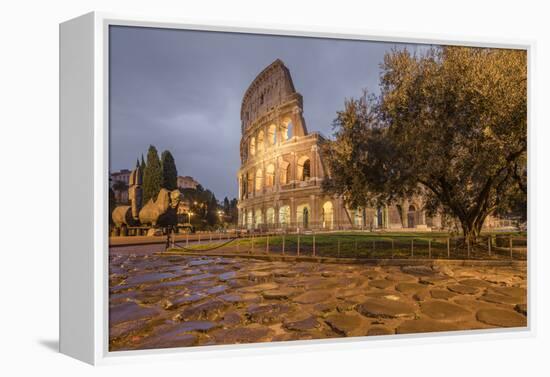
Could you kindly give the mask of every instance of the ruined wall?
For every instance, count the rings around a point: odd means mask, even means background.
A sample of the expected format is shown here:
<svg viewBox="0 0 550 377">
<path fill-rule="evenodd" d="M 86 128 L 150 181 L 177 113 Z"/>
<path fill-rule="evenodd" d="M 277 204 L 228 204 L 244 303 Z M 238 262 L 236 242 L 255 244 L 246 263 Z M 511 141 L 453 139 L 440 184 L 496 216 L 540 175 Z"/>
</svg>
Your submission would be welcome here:
<svg viewBox="0 0 550 377">
<path fill-rule="evenodd" d="M 277 59 L 260 73 L 252 82 L 244 95 L 241 108 L 241 130 L 242 134 L 240 146 L 241 166 L 237 174 L 239 193 L 239 226 L 250 228 L 308 228 L 335 229 L 360 228 L 365 229 L 402 227 L 402 222 L 397 208 L 393 207 L 381 209 L 351 210 L 345 208 L 342 198 L 330 196 L 323 193 L 320 185 L 327 174 L 320 153 L 321 146 L 324 140 L 319 133 L 308 133 L 303 115 L 303 106 L 302 97 L 295 89 L 288 69 L 281 60 Z M 404 220 L 410 219 L 410 223 L 415 227 L 424 222 L 423 215 L 404 213 Z M 403 202 L 403 208 L 410 208 L 409 204 Z"/>
</svg>

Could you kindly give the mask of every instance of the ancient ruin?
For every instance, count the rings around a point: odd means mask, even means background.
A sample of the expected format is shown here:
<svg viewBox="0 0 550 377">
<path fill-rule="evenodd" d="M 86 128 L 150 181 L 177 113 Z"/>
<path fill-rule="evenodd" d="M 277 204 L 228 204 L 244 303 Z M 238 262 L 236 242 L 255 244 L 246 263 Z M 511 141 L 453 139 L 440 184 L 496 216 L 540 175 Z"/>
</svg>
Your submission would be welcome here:
<svg viewBox="0 0 550 377">
<path fill-rule="evenodd" d="M 141 224 L 146 225 L 166 227 L 177 223 L 177 209 L 182 196 L 179 190 L 170 191 L 163 188 L 160 191 L 155 201 L 152 199 L 143 207 L 139 213 L 139 219 Z"/>
<path fill-rule="evenodd" d="M 142 186 L 143 181 L 142 178 L 142 172 L 138 163 L 135 169 L 130 173 L 128 193 L 129 206 L 119 206 L 114 209 L 112 215 L 112 219 L 116 227 L 119 228 L 123 226 L 135 226 L 139 225 L 139 212 L 142 206 L 143 197 Z"/>
<path fill-rule="evenodd" d="M 347 208 L 341 197 L 325 195 L 321 188 L 322 181 L 329 173 L 323 162 L 321 146 L 327 139 L 318 132 L 308 132 L 303 114 L 303 103 L 301 94 L 296 91 L 289 71 L 282 61 L 277 59 L 260 73 L 245 92 L 241 107 L 242 135 L 240 146 L 241 166 L 238 172 L 239 192 L 239 225 L 246 228 L 295 229 L 398 229 L 402 228 L 423 229 L 440 226 L 440 218 L 426 218 L 421 198 L 413 198 L 394 205 L 377 208 Z"/>
<path fill-rule="evenodd" d="M 178 189 L 171 191 L 162 188 L 157 196 L 156 200 L 151 199 L 143 206 L 142 173 L 140 166 L 136 164 L 136 168 L 130 174 L 128 194 L 130 205 L 118 206 L 113 210 L 112 219 L 114 224 L 113 235 L 127 235 L 130 227 L 134 228 L 136 234 L 141 233 L 146 233 L 150 228 L 154 228 L 175 226 L 178 221 L 178 212 L 182 199 L 182 195 Z"/>
</svg>

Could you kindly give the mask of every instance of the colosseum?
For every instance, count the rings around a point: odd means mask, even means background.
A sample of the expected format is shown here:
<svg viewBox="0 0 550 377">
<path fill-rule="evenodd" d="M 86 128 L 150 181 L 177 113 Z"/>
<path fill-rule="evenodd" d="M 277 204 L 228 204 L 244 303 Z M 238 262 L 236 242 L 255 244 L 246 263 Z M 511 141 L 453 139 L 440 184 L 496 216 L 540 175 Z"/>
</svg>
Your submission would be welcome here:
<svg viewBox="0 0 550 377">
<path fill-rule="evenodd" d="M 242 136 L 240 144 L 241 167 L 238 172 L 239 192 L 239 225 L 248 229 L 288 229 L 292 230 L 321 229 L 329 230 L 336 229 L 427 229 L 438 225 L 433 218 L 426 219 L 420 199 L 406 200 L 396 205 L 377 208 L 347 208 L 341 197 L 328 195 L 321 189 L 321 183 L 330 173 L 323 161 L 321 146 L 327 139 L 318 132 L 308 132 L 303 114 L 303 97 L 296 91 L 289 70 L 281 60 L 277 59 L 260 73 L 252 82 L 243 97 L 241 109 L 241 128 Z"/>
</svg>

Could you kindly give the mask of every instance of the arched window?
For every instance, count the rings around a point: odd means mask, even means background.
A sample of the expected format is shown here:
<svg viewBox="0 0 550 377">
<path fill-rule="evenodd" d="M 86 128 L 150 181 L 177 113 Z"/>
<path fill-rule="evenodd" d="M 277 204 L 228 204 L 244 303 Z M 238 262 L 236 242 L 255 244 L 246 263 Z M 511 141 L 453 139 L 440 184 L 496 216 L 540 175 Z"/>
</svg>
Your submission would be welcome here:
<svg viewBox="0 0 550 377">
<path fill-rule="evenodd" d="M 414 228 L 416 224 L 416 209 L 414 205 L 410 205 L 409 208 L 407 215 L 407 227 L 410 228 Z"/>
<path fill-rule="evenodd" d="M 264 137 L 264 133 L 265 132 L 261 131 L 258 133 L 257 142 L 257 149 L 258 153 L 262 153 L 264 150 L 264 144 L 265 142 Z"/>
<path fill-rule="evenodd" d="M 251 172 L 250 172 L 246 174 L 247 180 L 247 193 L 251 194 L 254 190 L 254 174 Z"/>
<path fill-rule="evenodd" d="M 239 180 L 240 180 L 240 199 L 244 199 L 247 192 L 247 179 L 246 174 L 245 176 L 241 176 Z"/>
<path fill-rule="evenodd" d="M 246 219 L 247 228 L 250 229 L 254 226 L 254 222 L 253 213 L 252 211 L 248 211 Z"/>
<path fill-rule="evenodd" d="M 380 207 L 378 207 L 377 210 L 377 224 L 378 228 L 383 228 L 384 226 L 384 220 L 383 209 Z"/>
<path fill-rule="evenodd" d="M 298 205 L 296 212 L 297 225 L 303 228 L 308 228 L 309 223 L 309 219 L 310 209 L 308 204 Z"/>
<path fill-rule="evenodd" d="M 302 179 L 303 180 L 305 181 L 310 179 L 311 176 L 310 161 L 309 159 L 305 161 L 303 166 Z"/>
<path fill-rule="evenodd" d="M 287 179 L 287 183 L 289 183 L 290 182 L 292 178 L 291 171 L 291 166 L 289 163 L 286 167 L 285 172 Z"/>
<path fill-rule="evenodd" d="M 256 180 L 255 185 L 256 191 L 260 191 L 262 189 L 263 185 L 263 171 L 260 169 L 259 168 L 256 172 Z"/>
<path fill-rule="evenodd" d="M 281 227 L 285 227 L 289 225 L 290 223 L 290 208 L 287 204 L 287 206 L 284 206 L 280 207 L 279 212 L 279 223 Z"/>
<path fill-rule="evenodd" d="M 276 128 L 275 124 L 273 124 L 268 127 L 268 134 L 267 136 L 268 140 L 268 144 L 271 145 L 271 146 L 276 144 L 277 139 Z"/>
<path fill-rule="evenodd" d="M 254 137 L 252 137 L 250 141 L 249 148 L 249 154 L 250 156 L 254 156 L 256 151 L 256 141 Z"/>
<path fill-rule="evenodd" d="M 256 227 L 262 224 L 263 224 L 262 213 L 261 209 L 257 209 L 255 212 L 254 220 Z"/>
<path fill-rule="evenodd" d="M 322 212 L 323 210 L 322 217 L 322 224 L 323 228 L 333 229 L 333 207 L 332 202 L 328 201 L 323 204 Z"/>
<path fill-rule="evenodd" d="M 270 164 L 266 169 L 266 177 L 265 186 L 268 187 L 273 187 L 274 183 L 275 166 L 272 164 Z"/>
<path fill-rule="evenodd" d="M 291 139 L 293 136 L 293 126 L 292 122 L 290 122 L 287 124 L 286 131 L 286 140 Z"/>
<path fill-rule="evenodd" d="M 285 141 L 290 139 L 293 135 L 293 125 L 290 119 L 286 119 L 281 127 L 281 133 L 282 141 Z"/>
<path fill-rule="evenodd" d="M 300 180 L 305 181 L 309 180 L 311 177 L 311 166 L 310 159 L 306 156 L 302 156 L 298 161 L 297 167 L 298 169 L 298 176 Z"/>
<path fill-rule="evenodd" d="M 280 184 L 283 185 L 288 184 L 290 181 L 290 165 L 287 161 L 282 161 L 280 164 Z"/>
</svg>

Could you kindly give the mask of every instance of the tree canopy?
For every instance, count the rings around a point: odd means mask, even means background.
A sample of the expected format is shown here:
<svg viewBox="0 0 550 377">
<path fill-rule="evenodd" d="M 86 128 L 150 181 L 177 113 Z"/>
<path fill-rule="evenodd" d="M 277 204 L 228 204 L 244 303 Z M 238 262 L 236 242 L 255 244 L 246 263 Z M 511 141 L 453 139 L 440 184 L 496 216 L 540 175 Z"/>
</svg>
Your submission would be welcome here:
<svg viewBox="0 0 550 377">
<path fill-rule="evenodd" d="M 178 176 L 176 165 L 173 157 L 169 150 L 167 150 L 162 153 L 161 157 L 162 173 L 162 178 L 161 187 L 169 190 L 173 190 L 177 189 L 177 174 Z"/>
<path fill-rule="evenodd" d="M 328 143 L 325 149 L 331 176 L 324 185 L 327 191 L 342 194 L 351 205 L 366 205 L 368 201 L 390 202 L 397 198 L 420 193 L 426 200 L 426 210 L 433 213 L 437 210 L 450 214 L 460 222 L 465 238 L 476 239 L 487 216 L 493 213 L 508 213 L 513 210 L 524 214 L 526 210 L 527 106 L 527 74 L 526 51 L 512 50 L 444 46 L 430 49 L 423 54 L 415 55 L 406 50 L 395 50 L 385 56 L 380 79 L 380 97 L 365 95 L 361 98 L 347 100 L 343 111 L 339 112 L 334 122 L 335 140 Z"/>
<path fill-rule="evenodd" d="M 157 150 L 152 144 L 148 150 L 147 156 L 147 160 L 145 168 L 143 174 L 143 202 L 146 203 L 151 199 L 155 200 L 161 188 L 162 178 L 162 172 L 161 163 L 158 154 Z"/>
<path fill-rule="evenodd" d="M 213 192 L 205 188 L 200 184 L 195 188 L 190 188 L 180 189 L 184 198 L 190 205 L 190 209 L 193 214 L 191 222 L 195 228 L 199 230 L 212 229 L 219 225 L 219 218 L 218 211 L 222 208 L 219 204 Z"/>
</svg>

